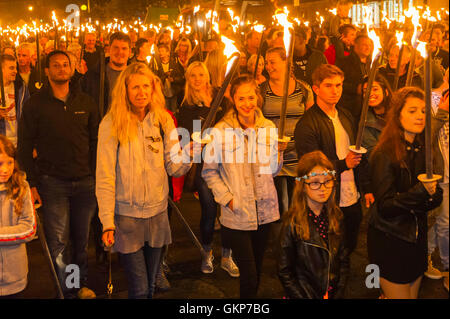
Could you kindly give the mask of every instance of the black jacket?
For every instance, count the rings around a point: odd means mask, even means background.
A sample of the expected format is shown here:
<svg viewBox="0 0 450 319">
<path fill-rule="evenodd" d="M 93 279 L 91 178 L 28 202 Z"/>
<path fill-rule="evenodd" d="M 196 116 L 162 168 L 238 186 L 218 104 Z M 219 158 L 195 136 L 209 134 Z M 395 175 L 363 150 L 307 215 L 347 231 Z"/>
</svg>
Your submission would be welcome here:
<svg viewBox="0 0 450 319">
<path fill-rule="evenodd" d="M 336 170 L 337 181 L 340 182 L 340 177 L 341 173 L 348 169 L 345 159 L 339 160 L 336 151 L 335 133 L 332 121 L 320 108 L 316 103 L 311 108 L 307 110 L 301 119 L 297 123 L 294 134 L 295 144 L 299 160 L 304 154 L 318 150 L 322 151 L 333 164 Z M 354 145 L 356 140 L 356 128 L 353 117 L 346 108 L 337 107 L 339 118 L 349 137 L 350 145 Z M 367 170 L 368 162 L 366 156 L 363 156 L 360 164 L 354 170 L 355 182 L 360 192 L 367 193 L 369 188 L 367 179 L 363 172 Z M 340 192 L 337 192 L 336 196 L 337 202 L 339 202 Z"/>
<path fill-rule="evenodd" d="M 184 67 L 172 55 L 169 61 L 169 72 L 165 73 L 162 65 L 159 60 L 154 59 L 153 63 L 151 63 L 150 68 L 160 79 L 162 83 L 162 87 L 164 87 L 164 83 L 170 74 L 174 82 L 171 82 L 171 86 L 174 96 L 178 96 L 184 92 L 185 80 L 185 72 Z"/>
<path fill-rule="evenodd" d="M 339 60 L 336 60 L 336 65 L 344 72 L 344 76 L 343 91 L 341 100 L 339 104 L 351 111 L 352 114 L 355 119 L 359 120 L 360 115 L 361 111 L 361 104 L 357 102 L 359 101 L 358 88 L 367 74 L 370 68 L 370 59 L 368 58 L 366 63 L 362 63 L 360 59 L 357 54 L 351 51 L 351 54 L 343 59 Z"/>
<path fill-rule="evenodd" d="M 429 195 L 422 183 L 418 181 L 417 176 L 425 172 L 425 154 L 423 143 L 416 138 L 413 144 L 406 143 L 406 157 L 404 166 L 394 163 L 389 155 L 384 151 L 375 151 L 370 159 L 370 173 L 372 181 L 372 187 L 374 191 L 375 203 L 371 206 L 370 211 L 369 224 L 379 230 L 408 242 L 416 243 L 419 231 L 426 231 L 427 227 L 427 212 L 439 206 L 442 201 L 442 190 L 438 185 L 436 193 L 432 196 Z"/>
<path fill-rule="evenodd" d="M 278 255 L 278 275 L 287 295 L 291 299 L 322 299 L 330 286 L 333 288 L 329 293 L 329 298 L 342 298 L 344 294 L 346 284 L 349 272 L 349 255 L 348 250 L 344 247 L 342 231 L 340 235 L 329 233 L 328 238 L 328 248 L 326 243 L 320 236 L 311 220 L 308 218 L 310 233 L 310 239 L 307 241 L 301 239 L 292 225 L 284 223 L 280 233 L 280 237 Z"/>
<path fill-rule="evenodd" d="M 296 78 L 305 82 L 312 86 L 312 75 L 316 68 L 323 64 L 327 64 L 327 60 L 324 54 L 321 52 L 306 45 L 307 54 L 306 52 L 305 57 L 300 57 L 294 53 L 293 59 L 294 67 L 294 74 Z M 301 67 L 300 62 L 303 58 L 307 58 L 307 63 L 304 71 Z"/>
<path fill-rule="evenodd" d="M 49 175 L 64 180 L 75 180 L 95 174 L 97 140 L 98 128 L 98 114 L 94 102 L 90 96 L 81 92 L 77 86 L 73 84 L 70 88 L 70 93 L 66 103 L 54 97 L 50 87 L 43 88 L 31 97 L 24 105 L 18 131 L 18 158 L 21 166 L 27 174 L 27 178 L 31 187 L 37 186 L 39 175 Z M 33 148 L 36 148 L 38 156 L 36 166 L 32 157 Z"/>
<path fill-rule="evenodd" d="M 106 74 L 106 68 L 109 62 L 109 58 L 106 58 L 105 61 L 104 99 L 103 110 L 100 110 L 99 102 L 100 90 L 100 62 L 92 69 L 87 71 L 84 76 L 80 79 L 80 83 L 82 91 L 86 93 L 92 97 L 95 101 L 96 109 L 99 115 L 99 119 L 102 119 L 109 109 L 110 102 L 109 99 L 109 94 L 110 84 L 108 80 L 108 76 Z"/>
<path fill-rule="evenodd" d="M 386 65 L 381 67 L 378 69 L 378 73 L 384 77 L 392 88 L 394 84 L 396 70 L 391 68 L 388 62 Z M 422 79 L 418 73 L 414 71 L 414 73 L 411 81 L 411 85 L 419 88 L 423 88 L 423 83 Z M 406 67 L 406 72 L 401 76 L 399 76 L 398 85 L 398 89 L 405 87 L 406 83 L 408 70 L 409 68 L 409 63 Z"/>
</svg>

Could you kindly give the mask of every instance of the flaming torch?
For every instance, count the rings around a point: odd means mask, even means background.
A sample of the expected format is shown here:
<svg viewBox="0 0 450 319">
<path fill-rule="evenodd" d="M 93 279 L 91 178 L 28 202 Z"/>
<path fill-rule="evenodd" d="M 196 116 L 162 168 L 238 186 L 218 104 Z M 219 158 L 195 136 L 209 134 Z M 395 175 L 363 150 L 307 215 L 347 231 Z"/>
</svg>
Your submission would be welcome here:
<svg viewBox="0 0 450 319">
<path fill-rule="evenodd" d="M 426 59 L 424 68 L 425 80 L 425 114 L 426 118 L 425 129 L 425 155 L 426 173 L 418 175 L 418 180 L 425 183 L 428 182 L 433 182 L 438 180 L 443 177 L 439 175 L 433 174 L 432 139 L 431 124 L 432 114 L 431 110 L 432 94 L 432 75 L 431 71 L 432 67 L 432 58 L 431 49 L 428 44 L 428 51 L 425 43 L 419 41 L 418 51 L 421 52 L 422 56 Z"/>
<path fill-rule="evenodd" d="M 372 25 L 372 21 L 369 17 L 366 21 L 366 24 L 369 38 L 373 41 L 374 45 L 374 49 L 372 55 L 372 63 L 370 68 L 368 81 L 367 88 L 364 94 L 364 98 L 362 108 L 361 115 L 358 128 L 357 136 L 355 145 L 350 146 L 350 150 L 356 153 L 363 154 L 367 152 L 367 150 L 361 146 L 362 142 L 362 136 L 364 131 L 365 125 L 369 104 L 369 98 L 371 94 L 371 90 L 373 85 L 378 68 L 380 60 L 382 53 L 381 49 L 382 49 L 381 43 L 379 38 L 375 32 L 374 29 L 370 29 L 370 25 Z"/>
<path fill-rule="evenodd" d="M 407 76 L 407 78 L 405 86 L 411 86 L 413 76 L 415 68 L 416 53 L 417 55 L 416 49 L 418 45 L 419 32 L 418 30 L 421 26 L 419 22 L 420 18 L 420 14 L 418 10 L 414 7 L 410 7 L 406 12 L 405 10 L 405 16 L 410 17 L 412 18 L 412 22 L 414 26 L 414 32 L 411 41 L 412 49 L 409 65 Z"/>
<path fill-rule="evenodd" d="M 258 50 L 257 56 L 254 73 L 253 76 L 256 79 L 257 70 L 259 62 L 260 56 L 261 56 L 262 48 L 264 43 L 265 37 L 264 29 L 264 25 L 256 25 L 254 28 L 255 31 L 259 33 L 261 33 L 261 38 Z"/>
<path fill-rule="evenodd" d="M 400 67 L 404 52 L 403 37 L 404 32 L 400 32 L 396 31 L 397 45 L 398 46 L 400 51 L 399 52 L 396 68 L 396 69 L 393 86 L 393 90 L 394 92 L 397 91 L 398 87 L 399 78 L 400 74 Z"/>
<path fill-rule="evenodd" d="M 206 119 L 203 123 L 200 131 L 193 132 L 192 136 L 192 140 L 197 143 L 206 144 L 211 142 L 211 137 L 204 133 L 206 129 L 211 127 L 213 124 L 226 91 L 239 65 L 240 53 L 233 41 L 222 35 L 221 39 L 225 46 L 223 54 L 227 57 L 227 66 L 225 76 L 225 78 L 219 91 L 215 97 L 210 107 L 210 110 Z M 194 163 L 191 168 L 185 179 L 185 183 L 186 189 L 190 190 L 194 189 L 194 181 L 199 161 L 194 158 Z"/>
<path fill-rule="evenodd" d="M 293 50 L 294 46 L 294 35 L 291 31 L 293 28 L 293 24 L 288 21 L 288 11 L 286 7 L 283 8 L 285 10 L 276 12 L 275 16 L 279 24 L 284 27 L 284 33 L 283 38 L 286 51 L 286 65 L 284 82 L 283 87 L 283 95 L 281 111 L 280 115 L 279 134 L 280 141 L 284 142 L 288 142 L 290 138 L 284 136 L 286 119 L 287 105 L 287 101 L 289 93 L 289 87 L 290 71 L 292 63 Z"/>
</svg>

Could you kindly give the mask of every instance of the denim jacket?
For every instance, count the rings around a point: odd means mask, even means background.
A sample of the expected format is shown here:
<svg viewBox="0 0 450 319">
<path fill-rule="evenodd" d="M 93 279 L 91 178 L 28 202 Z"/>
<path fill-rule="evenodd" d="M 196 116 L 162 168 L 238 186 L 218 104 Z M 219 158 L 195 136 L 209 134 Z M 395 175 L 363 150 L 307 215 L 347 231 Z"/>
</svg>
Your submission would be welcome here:
<svg viewBox="0 0 450 319">
<path fill-rule="evenodd" d="M 112 131 L 112 118 L 110 113 L 105 116 L 100 125 L 99 129 L 96 176 L 96 193 L 99 209 L 99 217 L 103 225 L 103 229 L 115 229 L 114 222 L 114 214 L 137 218 L 147 218 L 152 217 L 166 210 L 168 202 L 169 187 L 167 174 L 175 177 L 179 177 L 185 174 L 191 166 L 188 152 L 181 152 L 178 140 L 178 134 L 175 139 L 170 136 L 172 132 L 176 131 L 173 120 L 168 112 L 163 112 L 163 126 L 155 118 L 155 113 L 149 112 L 142 122 L 138 123 L 137 137 L 122 145 Z"/>
<path fill-rule="evenodd" d="M 273 176 L 277 175 L 281 169 L 282 163 L 282 154 L 277 156 L 276 134 L 269 135 L 269 129 L 276 129 L 274 123 L 266 119 L 258 108 L 256 112 L 255 135 L 256 145 L 256 153 L 255 160 L 249 161 L 249 141 L 250 137 L 244 138 L 244 133 L 237 120 L 235 112 L 231 111 L 217 124 L 212 132 L 213 140 L 204 150 L 205 155 L 212 151 L 214 159 L 209 161 L 205 158 L 202 172 L 202 176 L 213 193 L 216 202 L 221 205 L 221 212 L 220 221 L 223 226 L 238 230 L 257 230 L 258 225 L 270 223 L 279 219 L 279 213 L 277 193 L 273 181 Z M 241 143 L 237 141 L 229 141 L 225 138 L 217 138 L 218 135 L 225 136 L 226 130 L 237 129 L 242 138 Z M 276 155 L 269 158 L 267 163 L 261 163 L 258 153 L 262 151 Z M 225 206 L 233 199 L 233 210 Z M 236 161 L 240 158 L 239 152 L 243 152 L 243 162 Z M 226 161 L 227 156 L 235 160 Z"/>
</svg>

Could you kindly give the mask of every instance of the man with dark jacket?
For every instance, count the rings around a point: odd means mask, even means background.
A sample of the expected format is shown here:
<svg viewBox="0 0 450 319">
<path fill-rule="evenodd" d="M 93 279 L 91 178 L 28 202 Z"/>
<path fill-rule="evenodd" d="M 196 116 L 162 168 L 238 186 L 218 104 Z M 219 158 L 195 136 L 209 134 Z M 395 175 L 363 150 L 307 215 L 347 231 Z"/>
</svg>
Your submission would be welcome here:
<svg viewBox="0 0 450 319">
<path fill-rule="evenodd" d="M 26 85 L 20 76 L 17 76 L 16 60 L 14 56 L 4 54 L 0 58 L 0 64 L 2 68 L 3 80 L 5 96 L 5 103 L 6 109 L 0 108 L 0 134 L 7 136 L 10 141 L 17 147 L 17 130 L 19 121 L 25 101 L 29 98 L 29 93 Z"/>
<path fill-rule="evenodd" d="M 328 64 L 324 64 L 317 68 L 313 74 L 313 89 L 317 97 L 317 103 L 306 111 L 304 115 L 297 124 L 294 133 L 298 157 L 316 150 L 322 151 L 334 165 L 339 188 L 336 193 L 336 199 L 344 215 L 344 221 L 346 232 L 343 237 L 350 254 L 355 249 L 360 225 L 362 219 L 359 186 L 368 186 L 359 182 L 358 174 L 362 155 L 349 150 L 349 146 L 355 144 L 355 124 L 352 116 L 346 109 L 335 107 L 341 96 L 344 76 L 341 70 L 335 66 Z M 363 167 L 368 162 L 363 159 Z"/>
<path fill-rule="evenodd" d="M 98 125 L 98 114 L 97 109 L 91 97 L 81 92 L 76 85 L 69 86 L 71 72 L 70 59 L 65 52 L 56 50 L 50 53 L 46 58 L 45 71 L 50 84 L 38 92 L 25 103 L 20 121 L 18 139 L 18 159 L 27 176 L 31 190 L 33 202 L 38 201 L 42 206 L 44 218 L 43 223 L 50 252 L 65 296 L 71 297 L 71 287 L 66 284 L 66 257 L 70 237 L 73 254 L 69 263 L 79 266 L 80 278 L 78 296 L 81 299 L 95 298 L 95 293 L 87 287 L 88 271 L 88 257 L 87 253 L 90 223 L 96 207 L 95 186 L 95 174 Z M 37 151 L 37 159 L 35 164 L 32 153 L 35 147 Z"/>
<path fill-rule="evenodd" d="M 359 100 L 360 86 L 365 76 L 367 76 L 370 69 L 371 61 L 371 56 L 373 49 L 373 42 L 367 35 L 361 35 L 356 38 L 353 52 L 347 57 L 337 62 L 336 66 L 342 70 L 344 74 L 344 82 L 342 98 L 340 104 L 351 112 L 355 120 L 359 121 L 361 110 L 361 106 L 358 102 Z"/>
<path fill-rule="evenodd" d="M 100 84 L 100 64 L 98 63 L 95 68 L 90 69 L 80 81 L 82 90 L 93 98 L 98 106 L 98 110 L 100 121 L 108 111 L 111 104 L 112 91 L 116 81 L 120 74 L 126 67 L 131 54 L 131 40 L 128 35 L 121 32 L 116 32 L 110 36 L 110 58 L 105 60 L 105 71 L 104 94 L 104 105 L 100 106 L 99 107 Z"/>
<path fill-rule="evenodd" d="M 297 79 L 306 82 L 310 85 L 312 85 L 312 75 L 315 69 L 322 64 L 326 64 L 327 61 L 323 53 L 308 46 L 306 33 L 304 29 L 298 28 L 295 33 L 294 50 L 293 60 L 294 66 L 294 74 Z"/>
</svg>

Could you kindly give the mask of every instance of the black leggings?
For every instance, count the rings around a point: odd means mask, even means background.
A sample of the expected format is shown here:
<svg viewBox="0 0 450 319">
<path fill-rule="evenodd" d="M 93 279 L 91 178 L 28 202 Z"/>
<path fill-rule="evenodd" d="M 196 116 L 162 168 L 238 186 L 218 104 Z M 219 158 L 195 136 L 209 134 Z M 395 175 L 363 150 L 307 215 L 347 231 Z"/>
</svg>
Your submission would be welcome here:
<svg viewBox="0 0 450 319">
<path fill-rule="evenodd" d="M 356 248 L 360 225 L 362 220 L 362 208 L 359 199 L 358 202 L 351 206 L 347 207 L 339 207 L 343 213 L 344 219 L 343 219 L 345 226 L 345 231 L 344 236 L 345 244 L 349 250 L 349 254 L 353 252 Z"/>
<path fill-rule="evenodd" d="M 230 244 L 233 254 L 233 259 L 235 260 L 240 272 L 240 299 L 255 299 L 257 296 L 257 292 L 260 280 L 263 259 L 266 247 L 267 240 L 270 233 L 271 224 L 259 225 L 256 231 L 246 231 L 230 229 L 226 227 L 222 226 L 222 232 L 223 236 Z"/>
</svg>

